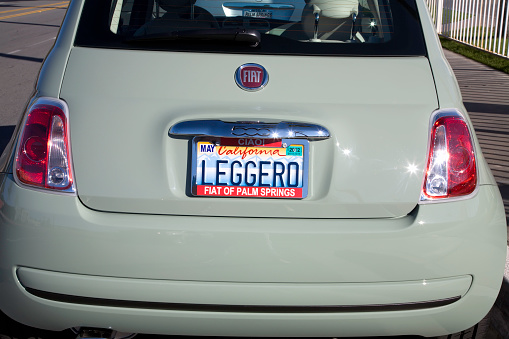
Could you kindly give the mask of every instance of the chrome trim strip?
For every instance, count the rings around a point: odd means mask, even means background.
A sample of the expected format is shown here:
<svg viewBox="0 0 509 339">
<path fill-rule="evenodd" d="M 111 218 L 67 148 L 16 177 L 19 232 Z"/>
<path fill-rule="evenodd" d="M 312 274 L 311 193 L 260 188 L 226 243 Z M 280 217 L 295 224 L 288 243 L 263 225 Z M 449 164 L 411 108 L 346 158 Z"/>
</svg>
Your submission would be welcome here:
<svg viewBox="0 0 509 339">
<path fill-rule="evenodd" d="M 44 291 L 25 287 L 27 292 L 37 297 L 49 300 L 66 303 L 96 306 L 129 308 L 140 309 L 152 309 L 191 312 L 223 312 L 246 313 L 337 313 L 370 312 L 388 312 L 416 310 L 433 308 L 445 306 L 454 303 L 462 298 L 459 296 L 438 300 L 393 304 L 369 305 L 327 305 L 323 306 L 319 305 L 229 305 L 207 304 L 163 303 L 165 302 L 147 302 L 127 300 L 118 300 L 68 295 Z"/>
<path fill-rule="evenodd" d="M 194 121 L 186 121 L 178 123 L 172 126 L 168 132 L 169 136 L 204 136 L 236 138 L 280 139 L 285 138 L 315 140 L 322 140 L 330 138 L 330 134 L 328 130 L 320 125 L 292 122 L 267 123 L 256 121 L 225 122 L 218 120 L 196 120 Z"/>
</svg>

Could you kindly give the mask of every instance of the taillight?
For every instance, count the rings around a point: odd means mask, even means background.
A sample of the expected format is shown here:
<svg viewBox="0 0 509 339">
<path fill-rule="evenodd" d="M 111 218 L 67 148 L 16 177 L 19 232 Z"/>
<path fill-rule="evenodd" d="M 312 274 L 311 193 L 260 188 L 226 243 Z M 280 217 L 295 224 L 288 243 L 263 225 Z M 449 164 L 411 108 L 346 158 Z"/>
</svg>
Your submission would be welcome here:
<svg viewBox="0 0 509 339">
<path fill-rule="evenodd" d="M 476 160 L 473 141 L 467 124 L 464 118 L 458 111 L 451 110 L 437 112 L 432 118 L 431 133 L 429 152 L 423 188 L 421 196 L 421 201 L 449 198 L 453 198 L 465 196 L 473 193 L 477 185 L 477 177 Z"/>
<path fill-rule="evenodd" d="M 17 152 L 15 167 L 15 172 L 20 182 L 27 185 L 64 192 L 75 192 L 72 173 L 72 166 L 70 154 L 67 105 L 61 100 L 50 98 L 39 98 L 29 109 L 20 137 Z"/>
</svg>

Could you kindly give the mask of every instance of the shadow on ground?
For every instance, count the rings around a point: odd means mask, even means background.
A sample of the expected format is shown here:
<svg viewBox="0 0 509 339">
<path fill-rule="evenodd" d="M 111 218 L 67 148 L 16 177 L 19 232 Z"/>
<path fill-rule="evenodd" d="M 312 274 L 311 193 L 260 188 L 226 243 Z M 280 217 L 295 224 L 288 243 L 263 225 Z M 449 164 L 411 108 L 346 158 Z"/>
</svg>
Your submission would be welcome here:
<svg viewBox="0 0 509 339">
<path fill-rule="evenodd" d="M 503 200 L 506 213 L 506 220 L 508 227 L 509 225 L 509 184 L 507 184 L 499 183 L 498 185 Z M 509 247 L 509 226 L 508 228 L 508 234 L 507 243 Z"/>
<path fill-rule="evenodd" d="M 11 139 L 15 129 L 15 125 L 9 125 L 5 126 L 0 126 L 0 158 Z M 2 338 L 0 337 L 0 339 L 4 339 Z"/>
<path fill-rule="evenodd" d="M 72 331 L 68 330 L 60 332 L 48 331 L 38 329 L 23 325 L 14 321 L 2 312 L 0 312 L 0 327 L 1 331 L 0 335 L 0 339 L 51 339 L 72 339 L 76 337 L 76 336 Z"/>
</svg>

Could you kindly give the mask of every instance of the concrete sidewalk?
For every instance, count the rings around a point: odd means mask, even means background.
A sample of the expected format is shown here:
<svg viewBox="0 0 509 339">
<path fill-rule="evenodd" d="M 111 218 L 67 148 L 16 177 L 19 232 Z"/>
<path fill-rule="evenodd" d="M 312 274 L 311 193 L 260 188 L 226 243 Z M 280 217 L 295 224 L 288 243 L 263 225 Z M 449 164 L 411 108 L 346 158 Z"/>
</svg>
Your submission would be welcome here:
<svg viewBox="0 0 509 339">
<path fill-rule="evenodd" d="M 455 73 L 463 96 L 463 102 L 471 118 L 484 155 L 499 185 L 504 203 L 507 221 L 509 225 L 509 74 L 501 72 L 444 49 L 445 54 Z M 509 338 L 509 247 L 508 248 L 508 257 L 506 263 L 505 278 L 495 306 L 492 311 L 492 325 L 503 338 Z M 509 245 L 509 228 L 507 241 Z"/>
</svg>

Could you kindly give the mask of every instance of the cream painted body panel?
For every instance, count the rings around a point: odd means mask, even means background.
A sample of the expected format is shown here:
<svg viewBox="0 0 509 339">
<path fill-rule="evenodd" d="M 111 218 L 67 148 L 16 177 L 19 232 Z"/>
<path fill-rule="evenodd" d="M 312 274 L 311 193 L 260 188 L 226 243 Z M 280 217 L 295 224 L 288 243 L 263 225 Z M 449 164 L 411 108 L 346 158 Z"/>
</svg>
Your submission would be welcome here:
<svg viewBox="0 0 509 339">
<path fill-rule="evenodd" d="M 76 197 L 47 194 L 18 187 L 9 176 L 2 175 L 0 198 L 4 203 L 0 209 L 0 236 L 4 241 L 0 270 L 1 310 L 15 319 L 38 327 L 58 330 L 72 326 L 111 327 L 119 331 L 129 332 L 207 335 L 282 336 L 354 336 L 413 334 L 437 335 L 461 330 L 480 320 L 488 311 L 496 297 L 503 274 L 505 255 L 505 217 L 499 192 L 495 186 L 481 186 L 475 198 L 448 203 L 423 205 L 407 217 L 388 219 L 328 220 L 233 218 L 121 214 L 93 211 L 82 205 Z M 245 303 L 264 305 L 373 305 L 376 301 L 387 305 L 461 296 L 460 300 L 448 306 L 411 311 L 351 312 L 317 314 L 305 313 L 249 313 L 182 311 L 81 305 L 77 303 L 64 303 L 34 296 L 26 288 L 55 293 L 110 299 L 153 302 L 233 305 Z M 379 291 L 373 297 L 367 291 Z"/>
<path fill-rule="evenodd" d="M 405 58 L 291 57 L 143 51 L 126 51 L 74 48 L 71 53 L 60 96 L 69 104 L 75 178 L 79 196 L 85 205 L 97 210 L 142 213 L 196 215 L 329 218 L 359 218 L 404 216 L 415 207 L 419 198 L 426 158 L 430 115 L 438 107 L 433 79 L 427 59 L 423 57 Z M 208 119 L 231 121 L 292 121 L 318 124 L 330 130 L 331 139 L 310 142 L 309 196 L 302 200 L 202 198 L 185 196 L 191 162 L 189 140 L 168 137 L 169 128 L 180 121 Z M 241 90 L 234 82 L 235 69 L 246 62 L 262 63 L 269 73 L 269 84 L 262 90 L 254 93 Z M 139 60 L 143 60 L 143 67 L 136 66 Z"/>
</svg>

